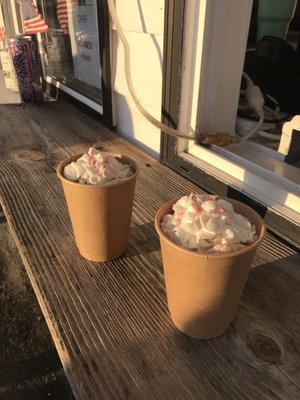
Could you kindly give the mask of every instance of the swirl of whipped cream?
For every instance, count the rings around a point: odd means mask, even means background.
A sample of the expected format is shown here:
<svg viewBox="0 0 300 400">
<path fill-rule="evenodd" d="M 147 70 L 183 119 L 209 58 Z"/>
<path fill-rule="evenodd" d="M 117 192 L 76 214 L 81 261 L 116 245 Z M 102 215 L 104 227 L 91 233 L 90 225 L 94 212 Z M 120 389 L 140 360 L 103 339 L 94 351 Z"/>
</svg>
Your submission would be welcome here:
<svg viewBox="0 0 300 400">
<path fill-rule="evenodd" d="M 100 185 L 112 181 L 118 181 L 123 180 L 134 174 L 130 166 L 130 165 L 122 163 L 112 156 L 99 151 L 92 147 L 88 151 L 88 153 L 80 157 L 76 162 L 72 162 L 64 167 L 64 176 L 69 180 L 84 184 Z"/>
<path fill-rule="evenodd" d="M 235 212 L 231 203 L 222 199 L 213 199 L 208 195 L 192 194 L 180 198 L 173 206 L 174 213 L 165 215 L 161 223 L 161 228 L 168 238 L 177 244 L 185 248 L 201 252 L 218 253 L 235 251 L 243 248 L 254 242 L 257 238 L 255 225 L 251 224 L 247 218 Z"/>
</svg>

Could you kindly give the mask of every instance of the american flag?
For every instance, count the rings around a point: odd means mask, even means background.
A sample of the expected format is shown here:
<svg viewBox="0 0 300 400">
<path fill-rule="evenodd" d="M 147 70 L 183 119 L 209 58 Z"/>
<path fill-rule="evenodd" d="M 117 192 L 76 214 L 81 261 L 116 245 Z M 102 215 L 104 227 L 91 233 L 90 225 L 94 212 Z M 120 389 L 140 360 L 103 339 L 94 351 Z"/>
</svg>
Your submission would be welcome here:
<svg viewBox="0 0 300 400">
<path fill-rule="evenodd" d="M 59 23 L 63 32 L 66 34 L 68 33 L 68 15 L 67 4 L 67 0 L 57 0 L 57 15 Z"/>
<path fill-rule="evenodd" d="M 24 27 L 24 33 L 29 34 L 34 34 L 42 32 L 47 32 L 49 29 L 47 25 L 42 17 L 39 12 L 37 8 L 33 2 L 33 0 L 21 0 L 21 10 L 23 19 Z"/>
</svg>

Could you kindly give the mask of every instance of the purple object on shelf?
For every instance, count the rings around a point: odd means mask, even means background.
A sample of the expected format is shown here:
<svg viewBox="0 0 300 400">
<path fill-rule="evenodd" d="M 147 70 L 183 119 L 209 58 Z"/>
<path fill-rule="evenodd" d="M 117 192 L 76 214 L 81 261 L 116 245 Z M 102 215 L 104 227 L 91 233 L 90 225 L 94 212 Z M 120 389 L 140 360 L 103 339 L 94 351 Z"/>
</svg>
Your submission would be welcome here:
<svg viewBox="0 0 300 400">
<path fill-rule="evenodd" d="M 37 63 L 35 59 L 35 46 L 31 36 L 20 35 L 15 38 L 9 39 L 9 48 L 12 58 L 18 81 L 20 94 L 23 101 L 26 102 L 43 102 L 43 95 L 41 81 L 37 68 Z"/>
</svg>

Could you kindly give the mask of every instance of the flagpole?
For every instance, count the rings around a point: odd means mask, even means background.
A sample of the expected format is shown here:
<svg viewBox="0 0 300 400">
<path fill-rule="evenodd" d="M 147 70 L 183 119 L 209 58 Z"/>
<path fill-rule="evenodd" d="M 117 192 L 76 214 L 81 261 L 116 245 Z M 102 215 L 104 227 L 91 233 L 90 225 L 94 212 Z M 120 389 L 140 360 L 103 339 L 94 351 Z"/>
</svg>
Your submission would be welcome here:
<svg viewBox="0 0 300 400">
<path fill-rule="evenodd" d="M 14 0 L 10 0 L 10 8 L 12 16 L 13 24 L 13 26 L 14 34 L 18 32 L 20 29 L 20 27 L 18 22 L 17 13 L 16 15 L 17 4 Z"/>
<path fill-rule="evenodd" d="M 23 35 L 25 31 L 24 20 L 24 16 L 22 11 L 21 2 L 21 1 L 18 2 L 19 6 L 20 14 L 21 18 L 22 30 Z"/>
</svg>

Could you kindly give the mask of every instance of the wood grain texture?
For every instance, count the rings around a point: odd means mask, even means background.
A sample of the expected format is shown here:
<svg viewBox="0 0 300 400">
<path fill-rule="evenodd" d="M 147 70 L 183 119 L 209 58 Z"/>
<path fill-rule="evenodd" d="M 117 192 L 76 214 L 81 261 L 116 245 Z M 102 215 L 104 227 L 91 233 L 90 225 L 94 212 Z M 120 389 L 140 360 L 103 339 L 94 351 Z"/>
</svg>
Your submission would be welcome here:
<svg viewBox="0 0 300 400">
<path fill-rule="evenodd" d="M 297 252 L 268 234 L 258 251 L 235 319 L 227 333 L 219 338 L 205 341 L 193 340 L 177 331 L 172 324 L 167 308 L 159 243 L 153 223 L 156 210 L 168 200 L 194 191 L 201 192 L 199 188 L 106 129 L 97 121 L 62 100 L 41 105 L 0 106 L 0 200 L 60 357 L 74 393 L 78 399 L 139 399 L 202 399 L 206 400 L 259 399 L 300 399 L 300 258 Z M 140 167 L 135 198 L 129 244 L 124 255 L 118 259 L 105 263 L 91 263 L 79 256 L 74 241 L 61 185 L 55 173 L 56 165 L 67 156 L 85 152 L 89 146 L 96 145 L 102 149 L 124 153 L 136 159 Z"/>
</svg>

